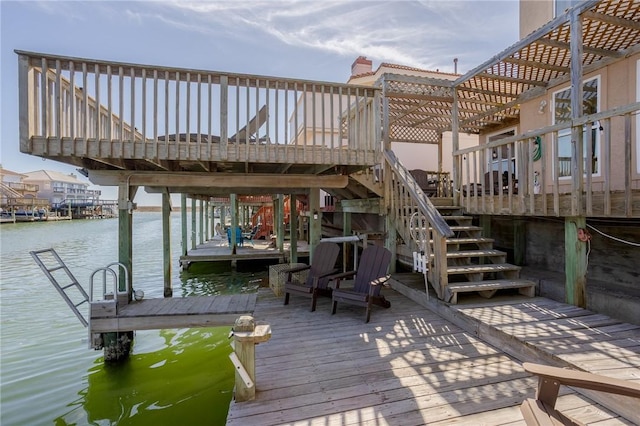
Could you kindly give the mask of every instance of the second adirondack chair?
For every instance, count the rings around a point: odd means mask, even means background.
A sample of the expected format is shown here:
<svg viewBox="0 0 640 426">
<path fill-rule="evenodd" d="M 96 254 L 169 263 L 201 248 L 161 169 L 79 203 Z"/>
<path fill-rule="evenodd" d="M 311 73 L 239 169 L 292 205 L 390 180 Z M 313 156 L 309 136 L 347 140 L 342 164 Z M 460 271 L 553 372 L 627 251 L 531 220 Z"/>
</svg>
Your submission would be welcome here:
<svg viewBox="0 0 640 426">
<path fill-rule="evenodd" d="M 391 252 L 384 247 L 376 246 L 368 246 L 363 250 L 357 270 L 331 276 L 331 280 L 336 282 L 332 294 L 332 314 L 336 314 L 337 304 L 340 302 L 366 307 L 366 315 L 365 322 L 369 323 L 372 305 L 375 304 L 386 308 L 390 307 L 390 302 L 380 295 L 381 287 L 390 277 L 387 273 L 391 259 Z M 354 281 L 354 285 L 352 289 L 341 289 L 340 284 L 342 279 L 355 276 Z"/>
</svg>

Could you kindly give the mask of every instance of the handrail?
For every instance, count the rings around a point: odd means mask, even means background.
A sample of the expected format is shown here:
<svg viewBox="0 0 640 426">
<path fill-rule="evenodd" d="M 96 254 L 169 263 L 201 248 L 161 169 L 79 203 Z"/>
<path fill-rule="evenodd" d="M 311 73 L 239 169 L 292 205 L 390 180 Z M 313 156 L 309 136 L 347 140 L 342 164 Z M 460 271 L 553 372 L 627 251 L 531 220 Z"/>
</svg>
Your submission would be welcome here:
<svg viewBox="0 0 640 426">
<path fill-rule="evenodd" d="M 432 227 L 441 235 L 445 237 L 452 237 L 454 233 L 433 204 L 429 200 L 427 196 L 419 186 L 413 177 L 406 168 L 400 162 L 391 150 L 385 150 L 383 154 L 387 162 L 395 173 L 401 180 L 405 187 L 414 199 L 419 209 L 427 218 Z"/>
<path fill-rule="evenodd" d="M 387 192 L 391 209 L 390 215 L 395 221 L 397 231 L 409 246 L 415 243 L 423 256 L 427 265 L 426 285 L 431 284 L 440 299 L 444 297 L 445 288 L 448 284 L 447 263 L 447 243 L 446 238 L 455 235 L 449 226 L 406 168 L 401 164 L 392 151 L 384 150 L 383 156 L 390 169 L 392 176 L 385 179 L 390 188 Z M 410 230 L 415 218 L 417 225 L 425 232 L 420 232 L 422 241 L 414 241 Z M 413 216 L 415 212 L 419 213 L 418 217 Z"/>
<path fill-rule="evenodd" d="M 129 63 L 62 56 L 16 50 L 19 62 L 20 147 L 22 152 L 44 156 L 90 157 L 116 159 L 136 159 L 154 162 L 162 169 L 165 160 L 258 162 L 373 165 L 379 160 L 380 142 L 376 136 L 379 88 L 348 84 Z"/>
<path fill-rule="evenodd" d="M 636 155 L 631 155 L 634 151 L 633 122 L 638 120 L 640 112 L 640 102 L 634 102 L 604 111 L 479 145 L 458 150 L 453 153 L 461 178 L 453 189 L 461 194 L 461 203 L 470 214 L 498 214 L 552 216 L 637 217 L 640 213 L 634 206 L 634 195 L 632 190 L 638 181 L 636 173 Z M 582 141 L 582 149 L 577 150 L 578 144 L 571 142 L 579 136 Z"/>
</svg>

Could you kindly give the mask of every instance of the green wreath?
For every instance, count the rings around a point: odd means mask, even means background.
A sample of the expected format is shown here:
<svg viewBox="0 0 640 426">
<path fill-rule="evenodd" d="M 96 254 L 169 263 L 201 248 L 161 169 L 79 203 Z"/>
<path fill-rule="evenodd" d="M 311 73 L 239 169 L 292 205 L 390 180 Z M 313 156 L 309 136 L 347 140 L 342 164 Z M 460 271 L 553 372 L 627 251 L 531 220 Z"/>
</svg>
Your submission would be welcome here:
<svg viewBox="0 0 640 426">
<path fill-rule="evenodd" d="M 542 153 L 542 141 L 540 136 L 536 136 L 534 143 L 533 152 L 533 161 L 537 161 L 541 159 Z"/>
</svg>

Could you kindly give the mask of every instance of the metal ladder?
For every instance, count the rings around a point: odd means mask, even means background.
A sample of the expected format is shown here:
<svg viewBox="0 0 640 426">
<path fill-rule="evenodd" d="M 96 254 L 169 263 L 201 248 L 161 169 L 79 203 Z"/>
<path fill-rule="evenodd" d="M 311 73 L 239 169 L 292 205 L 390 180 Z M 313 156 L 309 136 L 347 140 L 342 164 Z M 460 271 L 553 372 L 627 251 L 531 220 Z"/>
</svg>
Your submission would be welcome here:
<svg viewBox="0 0 640 426">
<path fill-rule="evenodd" d="M 83 326 L 88 327 L 88 321 L 78 308 L 85 303 L 88 303 L 90 300 L 89 296 L 53 248 L 34 251 L 30 251 L 31 256 L 49 279 L 54 287 L 59 293 L 83 325 Z M 58 281 L 58 278 L 52 274 L 59 270 L 64 271 L 70 280 L 70 283 L 61 285 Z M 80 295 L 74 299 L 81 299 L 75 303 L 69 292 L 75 289 Z"/>
</svg>

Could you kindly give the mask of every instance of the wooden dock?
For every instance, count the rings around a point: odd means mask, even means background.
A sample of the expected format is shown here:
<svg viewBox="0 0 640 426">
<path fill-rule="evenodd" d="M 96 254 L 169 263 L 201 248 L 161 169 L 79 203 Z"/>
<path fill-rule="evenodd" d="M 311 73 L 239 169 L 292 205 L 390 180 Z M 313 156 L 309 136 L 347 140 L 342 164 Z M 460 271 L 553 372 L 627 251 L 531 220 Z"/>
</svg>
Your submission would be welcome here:
<svg viewBox="0 0 640 426">
<path fill-rule="evenodd" d="M 240 315 L 253 313 L 256 303 L 256 293 L 227 295 L 146 299 L 125 305 L 119 305 L 116 313 L 115 302 L 104 304 L 104 308 L 92 305 L 90 323 L 90 333 L 122 332 L 127 331 L 172 328 L 231 326 Z"/>
<path fill-rule="evenodd" d="M 289 261 L 290 253 L 290 243 L 286 241 L 282 252 L 273 246 L 271 241 L 259 240 L 254 240 L 252 244 L 246 240 L 242 246 L 236 248 L 236 253 L 233 253 L 226 239 L 220 240 L 210 240 L 200 244 L 194 249 L 188 250 L 186 255 L 180 256 L 180 264 L 184 266 L 194 262 L 242 261 L 269 260 L 274 260 L 281 264 Z M 299 257 L 309 257 L 309 247 L 307 241 L 299 241 L 297 245 L 297 253 Z"/>
<path fill-rule="evenodd" d="M 391 303 L 391 309 L 375 308 L 369 325 L 364 323 L 364 309 L 339 304 L 336 315 L 331 315 L 330 299 L 319 299 L 316 312 L 309 312 L 309 300 L 292 297 L 288 307 L 267 289 L 261 289 L 254 315 L 256 320 L 270 323 L 273 335 L 270 341 L 256 347 L 256 398 L 253 402 L 231 403 L 227 425 L 272 425 L 281 424 L 364 425 L 525 424 L 518 406 L 525 398 L 534 396 L 537 380 L 522 370 L 521 361 L 543 362 L 546 358 L 560 360 L 577 368 L 633 380 L 640 380 L 640 327 L 605 319 L 597 320 L 587 311 L 539 298 L 527 298 L 500 304 L 442 306 L 460 325 L 391 289 L 385 288 L 382 292 Z M 613 411 L 568 388 L 562 388 L 557 406 L 584 423 L 630 424 Z"/>
</svg>

